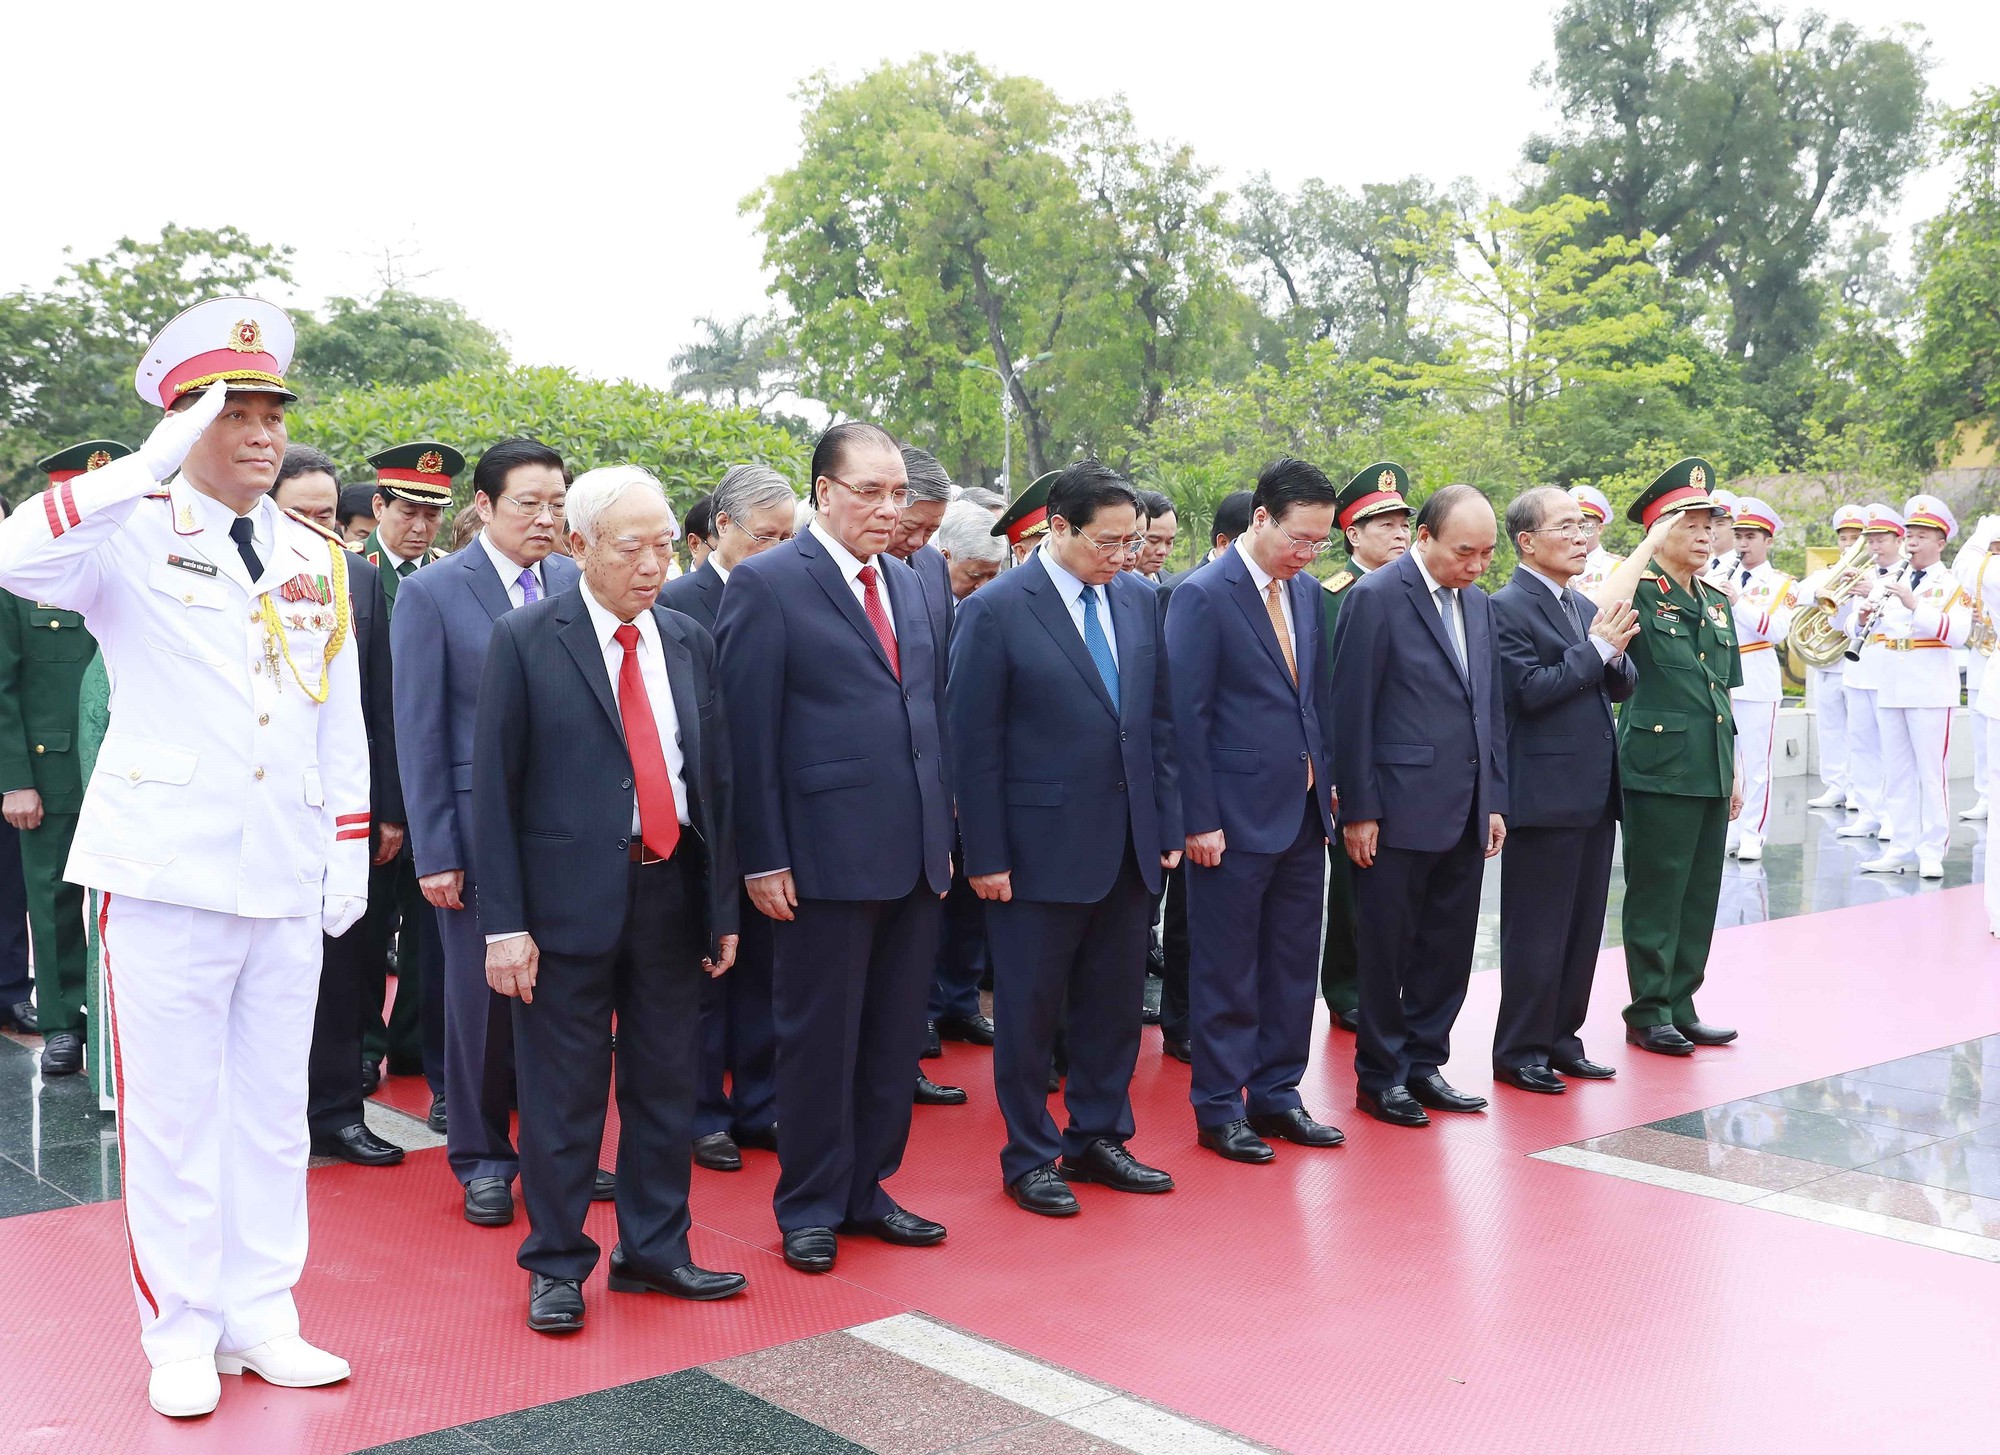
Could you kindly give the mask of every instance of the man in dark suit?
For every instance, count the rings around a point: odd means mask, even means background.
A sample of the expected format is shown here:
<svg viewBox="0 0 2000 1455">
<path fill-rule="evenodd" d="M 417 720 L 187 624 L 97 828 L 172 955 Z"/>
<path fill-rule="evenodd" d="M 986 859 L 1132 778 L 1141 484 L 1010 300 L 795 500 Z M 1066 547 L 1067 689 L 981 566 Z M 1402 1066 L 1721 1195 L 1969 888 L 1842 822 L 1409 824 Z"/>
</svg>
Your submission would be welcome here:
<svg viewBox="0 0 2000 1455">
<path fill-rule="evenodd" d="M 1330 544 L 1337 492 L 1321 471 L 1300 459 L 1280 458 L 1257 479 L 1249 530 L 1175 588 L 1166 619 L 1186 839 L 1193 1100 L 1200 1144 L 1228 1160 L 1265 1163 L 1275 1156 L 1266 1136 L 1316 1148 L 1338 1145 L 1344 1134 L 1307 1114 L 1297 1088 L 1309 1058 L 1326 844 L 1334 826 L 1333 778 L 1323 725 L 1330 720 L 1318 589 L 1303 569 Z"/>
<path fill-rule="evenodd" d="M 1544 486 L 1525 491 L 1508 506 L 1505 523 L 1521 559 L 1510 583 L 1492 598 L 1507 710 L 1509 822 L 1502 864 L 1501 997 L 1493 1054 L 1496 1078 L 1529 1092 L 1564 1092 L 1563 1075 L 1602 1080 L 1614 1072 L 1587 1059 L 1578 1032 L 1586 1015 L 1602 932 L 1621 797 L 1612 704 L 1631 697 L 1637 674 L 1624 650 L 1639 628 L 1630 602 L 1615 602 L 1602 612 L 1569 585 L 1587 564 L 1589 549 L 1582 509 L 1566 491 Z"/>
<path fill-rule="evenodd" d="M 471 816 L 476 708 L 493 625 L 509 611 L 567 591 L 578 578 L 574 563 L 552 552 L 564 519 L 564 472 L 559 454 L 536 440 L 508 439 L 487 448 L 474 469 L 474 506 L 486 524 L 471 546 L 404 579 L 392 619 L 397 748 L 419 885 L 436 918 L 444 949 L 449 1163 L 464 1188 L 464 1215 L 476 1225 L 503 1226 L 513 1219 L 512 1182 L 519 1168 L 508 1125 L 514 1082 L 508 1002 L 487 986 L 484 943 L 468 878 L 475 865 Z"/>
<path fill-rule="evenodd" d="M 611 1252 L 609 1288 L 705 1300 L 728 1297 L 745 1287 L 741 1274 L 702 1270 L 689 1259 L 687 1202 L 701 979 L 725 974 L 735 954 L 738 902 L 731 816 L 730 746 L 710 635 L 690 618 L 655 604 L 674 550 L 675 522 L 660 484 L 635 466 L 614 466 L 581 475 L 569 493 L 572 549 L 583 583 L 496 621 L 478 702 L 471 845 L 488 982 L 512 1003 L 520 1086 L 523 1193 L 531 1224 L 517 1260 L 531 1274 L 528 1327 L 549 1334 L 576 1332 L 585 1322 L 581 1284 L 595 1266 L 599 1246 L 584 1233 L 613 1071 L 613 1016 L 621 1046 L 614 1062 L 620 1129 L 615 1200 L 619 1241 Z"/>
<path fill-rule="evenodd" d="M 1358 1108 L 1392 1125 L 1427 1126 L 1426 1108 L 1470 1112 L 1484 1109 L 1485 1099 L 1456 1091 L 1439 1073 L 1449 1054 L 1449 1033 L 1468 988 L 1484 859 L 1500 851 L 1507 803 L 1504 696 L 1490 602 L 1473 584 L 1490 564 L 1498 527 L 1490 504 L 1471 486 L 1447 486 L 1430 496 L 1419 511 L 1413 549 L 1349 587 L 1334 641 L 1335 764 L 1342 795 L 1342 836 L 1356 875 L 1360 1004 L 1356 1056 Z"/>
<path fill-rule="evenodd" d="M 880 1185 L 900 1166 L 912 1115 L 911 1076 L 923 1042 L 925 1000 L 936 956 L 940 900 L 949 885 L 952 823 L 943 734 L 946 623 L 913 572 L 886 552 L 908 489 L 894 438 L 872 425 L 852 421 L 827 430 L 813 452 L 814 521 L 794 540 L 741 563 L 732 574 L 717 627 L 737 773 L 741 865 L 752 902 L 776 924 L 774 1003 L 778 1040 L 779 1177 L 773 1202 L 788 1264 L 804 1272 L 827 1272 L 835 1265 L 837 1227 L 911 1247 L 942 1242 L 945 1228 L 899 1208 Z"/>
<path fill-rule="evenodd" d="M 1170 1191 L 1172 1177 L 1139 1163 L 1125 1147 L 1135 1128 L 1128 1090 L 1138 1050 L 1147 933 L 1164 866 L 1179 862 L 1182 834 L 1174 775 L 1172 702 L 1152 587 L 1122 569 L 1139 549 L 1137 498 L 1129 483 L 1095 460 L 1066 467 L 1049 491 L 1050 534 L 1034 557 L 965 601 L 952 641 L 948 710 L 966 875 L 986 907 L 998 1030 L 994 1087 L 1010 1136 L 1000 1158 L 1004 1184 L 1020 1207 L 1054 1217 L 1079 1211 L 1068 1181 L 1099 1182 L 1122 1192 Z M 1068 1014 L 1066 1099 L 1070 1126 L 1060 1138 L 1048 1111 L 1046 1078 L 1058 1024 Z"/>
<path fill-rule="evenodd" d="M 1189 994 L 1189 949 L 1185 884 L 1186 866 L 1184 862 L 1167 871 L 1161 911 L 1160 1016 L 1163 1055 L 1187 1063 L 1191 1060 Z M 1157 584 L 1160 616 L 1163 624 L 1174 589 L 1198 569 L 1218 556 L 1250 526 L 1252 491 L 1235 491 L 1222 498 L 1214 514 L 1211 550 L 1191 568 L 1162 576 Z"/>
<path fill-rule="evenodd" d="M 772 923 L 749 907 L 746 894 L 738 910 L 742 936 L 732 973 L 703 983 L 701 1013 L 701 1062 L 693 1127 L 693 1158 L 698 1165 L 715 1171 L 740 1171 L 744 1145 L 776 1152 L 775 1032 L 772 1021 Z M 727 578 L 742 561 L 793 538 L 797 498 L 790 483 L 766 466 L 741 464 L 728 470 L 712 495 L 711 549 L 701 567 L 662 586 L 660 604 L 687 614 L 713 634 Z"/>
<path fill-rule="evenodd" d="M 373 971 L 386 957 L 393 891 L 377 895 L 381 869 L 397 859 L 405 838 L 405 817 L 395 759 L 391 661 L 386 600 L 378 570 L 355 553 L 346 561 L 351 630 L 358 654 L 362 718 L 369 749 L 371 835 L 370 904 L 362 919 L 338 937 L 323 936 L 322 965 L 308 1067 L 307 1119 L 313 1152 L 368 1166 L 394 1165 L 404 1159 L 403 1149 L 376 1136 L 364 1123 L 362 1028 L 372 1009 L 367 1002 Z M 339 488 L 333 460 L 310 446 L 291 445 L 284 452 L 272 491 L 273 503 L 338 539 Z"/>
</svg>

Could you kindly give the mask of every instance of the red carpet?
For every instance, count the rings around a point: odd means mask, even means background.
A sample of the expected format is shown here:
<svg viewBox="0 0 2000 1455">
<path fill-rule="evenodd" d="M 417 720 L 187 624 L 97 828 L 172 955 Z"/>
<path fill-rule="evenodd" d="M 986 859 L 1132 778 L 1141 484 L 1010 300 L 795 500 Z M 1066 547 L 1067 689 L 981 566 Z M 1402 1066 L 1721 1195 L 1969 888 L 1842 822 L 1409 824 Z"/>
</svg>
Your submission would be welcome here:
<svg viewBox="0 0 2000 1455">
<path fill-rule="evenodd" d="M 752 1275 L 746 1298 L 713 1307 L 605 1295 L 599 1272 L 586 1334 L 555 1344 L 522 1327 L 526 1277 L 512 1263 L 521 1228 L 479 1231 L 462 1223 L 441 1150 L 384 1173 L 339 1166 L 312 1174 L 313 1260 L 300 1292 L 308 1333 L 354 1360 L 352 1386 L 318 1393 L 230 1387 L 215 1418 L 174 1427 L 147 1411 L 130 1295 L 119 1277 L 119 1212 L 107 1205 L 0 1220 L 0 1256 L 16 1290 L 0 1313 L 0 1447 L 9 1450 L 344 1451 L 914 1308 L 1282 1450 L 1359 1452 L 1703 1452 L 1980 1446 L 2000 1421 L 2000 1394 L 1984 1375 L 2000 1333 L 2000 1269 L 1971 1259 L 1527 1159 L 1525 1153 L 2000 1029 L 2000 951 L 1987 936 L 1976 888 L 1724 931 L 1702 1013 L 1745 1030 L 1744 1042 L 1682 1062 L 1642 1056 L 1619 1041 L 1620 955 L 1607 954 L 1586 1044 L 1622 1075 L 1553 1099 L 1500 1090 L 1494 1111 L 1416 1132 L 1382 1127 L 1352 1111 L 1351 1041 L 1334 1035 L 1311 1074 L 1307 1103 L 1348 1130 L 1349 1146 L 1329 1153 L 1286 1148 L 1268 1168 L 1230 1166 L 1194 1148 L 1183 1067 L 1162 1061 L 1149 1032 L 1136 1087 L 1137 1154 L 1176 1173 L 1176 1193 L 1145 1199 L 1080 1187 L 1084 1216 L 1056 1223 L 1021 1214 L 1001 1194 L 986 1053 L 953 1046 L 937 1075 L 972 1087 L 974 1107 L 921 1111 L 897 1198 L 953 1229 L 945 1248 L 912 1252 L 844 1239 L 838 1275 L 814 1280 L 782 1268 L 768 1202 L 775 1162 L 755 1152 L 740 1175 L 697 1173 L 695 1258 Z M 1498 977 L 1478 975 L 1461 1024 L 1454 1081 L 1483 1093 Z M 609 1245 L 610 1209 L 596 1209 L 592 1231 Z"/>
</svg>

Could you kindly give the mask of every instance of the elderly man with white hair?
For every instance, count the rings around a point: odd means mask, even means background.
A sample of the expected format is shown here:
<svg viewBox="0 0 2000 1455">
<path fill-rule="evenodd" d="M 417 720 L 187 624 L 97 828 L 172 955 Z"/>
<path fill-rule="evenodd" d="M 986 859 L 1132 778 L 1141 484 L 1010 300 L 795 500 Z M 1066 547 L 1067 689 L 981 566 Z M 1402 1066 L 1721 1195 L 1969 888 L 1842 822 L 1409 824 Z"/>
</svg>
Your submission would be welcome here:
<svg viewBox="0 0 2000 1455">
<path fill-rule="evenodd" d="M 713 638 L 695 619 L 657 604 L 678 530 L 660 483 L 635 466 L 613 466 L 580 476 L 567 495 L 570 544 L 582 581 L 496 621 L 479 697 L 473 777 L 474 858 L 489 985 L 511 1001 L 519 1086 L 522 1189 L 531 1228 L 517 1259 L 530 1274 L 527 1325 L 542 1334 L 574 1333 L 584 1325 L 583 1283 L 596 1265 L 599 1246 L 584 1233 L 613 1073 L 613 1017 L 621 1043 L 615 1066 L 620 1126 L 616 1196 L 618 1242 L 610 1256 L 609 1289 L 711 1301 L 742 1290 L 741 1274 L 705 1271 L 690 1261 L 688 1204 L 701 982 L 728 971 L 736 952 L 739 914 L 728 736 Z"/>
<path fill-rule="evenodd" d="M 1004 566 L 1008 553 L 1005 540 L 991 534 L 994 512 L 968 499 L 959 499 L 949 507 L 932 542 L 946 561 L 952 597 L 961 602 L 981 586 L 992 580 Z"/>
</svg>

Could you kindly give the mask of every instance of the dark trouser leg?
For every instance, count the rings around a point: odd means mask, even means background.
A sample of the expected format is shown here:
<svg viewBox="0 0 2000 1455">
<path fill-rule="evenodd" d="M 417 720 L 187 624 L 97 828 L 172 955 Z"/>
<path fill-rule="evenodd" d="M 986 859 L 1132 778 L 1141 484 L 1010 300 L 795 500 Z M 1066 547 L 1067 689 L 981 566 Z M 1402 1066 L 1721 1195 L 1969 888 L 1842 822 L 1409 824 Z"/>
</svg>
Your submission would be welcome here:
<svg viewBox="0 0 2000 1455">
<path fill-rule="evenodd" d="M 728 1062 L 731 1078 L 732 1129 L 759 1132 L 771 1127 L 776 1119 L 776 1046 L 772 1001 L 773 938 L 771 921 L 755 910 L 745 893 L 740 902 L 740 935 L 736 962 L 723 978 L 728 994 Z"/>
<path fill-rule="evenodd" d="M 1404 1013 L 1408 1030 L 1407 1077 L 1433 1075 L 1449 1058 L 1449 1036 L 1467 992 L 1476 937 L 1487 825 L 1470 823 L 1457 845 L 1436 858 L 1427 882 L 1427 902 L 1419 919 L 1404 977 Z"/>
<path fill-rule="evenodd" d="M 1185 873 L 1186 863 L 1167 872 L 1163 898 L 1162 927 L 1163 964 L 1160 1029 L 1164 1039 L 1185 1043 L 1190 1037 L 1190 1016 L 1188 983 L 1190 954 Z"/>
<path fill-rule="evenodd" d="M 446 1024 L 445 1087 L 449 1109 L 447 1129 L 448 1159 L 454 1174 L 463 1185 L 476 1178 L 514 1179 L 520 1168 L 509 1130 L 509 1102 L 516 1068 L 512 1036 L 520 1020 L 507 999 L 490 990 L 485 976 L 485 943 L 473 908 L 432 911 L 445 956 Z M 468 875 L 463 900 L 471 906 L 475 887 Z M 526 1108 L 525 1088 L 519 1099 Z"/>
<path fill-rule="evenodd" d="M 1666 993 L 1671 1022 L 1685 1026 L 1697 1019 L 1693 1000 L 1704 980 L 1716 919 L 1728 826 L 1728 802 L 1723 798 L 1692 800 L 1703 809 L 1693 828 L 1693 860 L 1688 873 L 1680 930 L 1671 964 L 1671 979 Z"/>
<path fill-rule="evenodd" d="M 79 815 L 46 813 L 40 827 L 20 834 L 21 860 L 28 922 L 32 939 L 36 1005 L 42 1035 L 58 1031 L 83 1032 L 87 943 L 83 914 L 84 890 L 62 878 Z"/>
<path fill-rule="evenodd" d="M 925 1039 L 925 1002 L 934 971 L 942 908 L 940 898 L 921 881 L 909 895 L 883 906 L 875 925 L 859 1026 L 854 1087 L 854 1163 L 846 1208 L 849 1220 L 871 1220 L 886 1215 L 897 1206 L 880 1185 L 897 1172 L 906 1148 L 913 1111 L 911 1084 Z"/>
<path fill-rule="evenodd" d="M 1359 1004 L 1358 958 L 1353 867 L 1342 844 L 1335 842 L 1328 853 L 1325 908 L 1325 940 L 1321 958 L 1320 988 L 1329 1009 L 1336 1013 L 1354 1011 Z"/>
<path fill-rule="evenodd" d="M 1555 1056 L 1570 1060 L 1583 1058 L 1586 1052 L 1578 1032 L 1587 1016 L 1597 961 L 1601 948 L 1617 822 L 1608 808 L 1598 824 L 1586 831 L 1581 859 L 1576 869 L 1576 891 L 1572 900 L 1568 939 L 1562 963 L 1561 983 L 1556 998 L 1552 1051 Z"/>
<path fill-rule="evenodd" d="M 1573 931 L 1575 902 L 1582 895 L 1578 879 L 1590 829 L 1523 827 L 1509 830 L 1503 849 L 1501 869 L 1501 997 L 1496 1023 L 1492 1063 L 1496 1068 L 1547 1067 L 1552 1051 L 1569 941 Z"/>
<path fill-rule="evenodd" d="M 397 989 L 395 999 L 385 1023 L 386 1060 L 399 1072 L 422 1064 L 422 977 L 421 922 L 434 912 L 419 889 L 412 861 L 406 848 L 399 861 L 404 867 L 397 880 L 396 897 L 399 926 L 396 956 Z M 473 900 L 464 898 L 469 911 Z M 469 877 L 465 893 L 470 894 Z"/>
<path fill-rule="evenodd" d="M 954 854 L 954 874 L 943 907 L 941 939 L 935 977 L 929 993 L 928 1016 L 932 1022 L 943 1018 L 965 1019 L 980 1013 L 979 986 L 991 967 L 984 908 L 963 873 L 963 849 Z"/>
<path fill-rule="evenodd" d="M 729 1039 L 728 985 L 735 973 L 735 966 L 723 977 L 712 979 L 705 976 L 700 986 L 697 1035 L 698 1067 L 692 1136 L 697 1138 L 730 1129 L 731 1121 L 730 1101 L 725 1086 Z"/>
<path fill-rule="evenodd" d="M 1677 951 L 1685 920 L 1695 912 L 1687 904 L 1706 805 L 1714 800 L 1626 789 L 1624 796 L 1625 890 L 1622 912 L 1623 937 L 1631 1001 L 1622 1013 L 1628 1026 L 1641 1027 L 1672 1024 L 1670 1002 Z M 1719 895 L 1721 856 L 1718 848 L 1714 872 Z M 1706 908 L 1712 932 L 1713 898 Z M 1726 830 L 1726 799 L 1722 813 Z"/>
<path fill-rule="evenodd" d="M 1189 978 L 1192 1060 L 1190 1095 L 1198 1128 L 1217 1129 L 1246 1116 L 1243 1089 L 1255 1074 L 1257 1063 L 1262 909 L 1269 882 L 1282 856 L 1227 848 L 1216 867 L 1185 865 L 1190 946 Z"/>
<path fill-rule="evenodd" d="M 421 1058 L 426 1082 L 434 1095 L 445 1090 L 445 1030 L 446 1022 L 444 966 L 441 934 L 436 913 L 427 906 L 417 917 L 417 984 L 419 989 Z M 509 1049 L 506 1065 L 511 1074 L 511 1023 L 508 1008 L 501 1002 L 492 1009 Z M 468 875 L 467 894 L 472 890 Z M 463 901 L 469 906 L 474 902 L 469 898 Z"/>
<path fill-rule="evenodd" d="M 800 899 L 792 921 L 774 923 L 774 1017 L 777 1039 L 777 1105 L 780 1130 L 779 1174 L 774 1195 L 774 1212 L 781 1232 L 807 1227 L 835 1227 L 843 1219 L 854 1166 L 853 1091 L 861 1009 L 879 902 Z"/>
<path fill-rule="evenodd" d="M 361 1090 L 361 1027 L 367 962 L 371 956 L 380 964 L 383 947 L 367 940 L 368 917 L 339 938 L 323 937 L 322 965 L 308 1064 L 307 1124 L 313 1136 L 326 1136 L 364 1122 Z"/>
<path fill-rule="evenodd" d="M 614 963 L 617 1028 L 627 1052 L 614 1057 L 620 1126 L 616 1200 L 619 1237 L 626 1256 L 642 1268 L 664 1271 L 690 1262 L 688 1246 L 691 1129 L 697 1049 L 696 1011 L 704 979 L 698 906 L 705 887 L 701 871 L 678 855 L 667 864 L 635 866 L 628 929 Z M 575 1164 L 587 1190 L 596 1166 L 596 1148 L 589 1146 Z"/>
<path fill-rule="evenodd" d="M 1003 1182 L 1011 1183 L 1029 1171 L 1056 1160 L 1062 1142 L 1048 1107 L 1047 1078 L 1056 1029 L 1091 915 L 1091 905 L 1017 900 L 993 903 L 988 916 L 988 942 L 993 959 L 995 1042 L 993 1061 L 995 1095 L 1009 1134 L 1000 1156 Z"/>
<path fill-rule="evenodd" d="M 1308 1063 L 1311 1042 L 1318 942 L 1316 920 L 1324 898 L 1326 839 L 1317 804 L 1308 799 L 1298 840 L 1274 864 L 1262 901 L 1258 945 L 1256 1065 L 1246 1084 L 1246 1110 L 1253 1117 L 1301 1107 L 1297 1086 Z"/>
<path fill-rule="evenodd" d="M 1423 913 L 1430 871 L 1439 854 L 1379 847 L 1372 866 L 1353 870 L 1357 904 L 1367 908 L 1357 919 L 1359 994 L 1355 1060 L 1358 1089 L 1375 1095 L 1407 1081 L 1409 1032 L 1404 1013 L 1403 983 L 1406 963 Z"/>
<path fill-rule="evenodd" d="M 399 924 L 403 905 L 403 880 L 406 873 L 413 874 L 407 849 L 387 865 L 370 867 L 368 883 L 368 907 L 363 918 L 370 926 L 370 932 L 385 946 Z M 366 977 L 362 986 L 361 1029 L 363 1055 L 377 1063 L 385 1059 L 388 1045 L 383 1007 L 387 997 L 387 951 L 364 969 Z M 421 917 L 428 918 L 431 912 L 426 904 Z"/>
<path fill-rule="evenodd" d="M 32 992 L 29 962 L 29 936 L 27 924 L 27 905 L 19 831 L 0 821 L 0 1003 L 12 1005 L 30 999 Z"/>
<path fill-rule="evenodd" d="M 1128 1140 L 1136 1129 L 1129 1094 L 1142 1030 L 1137 1008 L 1143 998 L 1148 937 L 1154 901 L 1130 852 L 1109 895 L 1091 907 L 1068 978 L 1065 1104 L 1069 1120 L 1061 1142 L 1064 1154 L 1077 1157 L 1095 1139 Z"/>
</svg>

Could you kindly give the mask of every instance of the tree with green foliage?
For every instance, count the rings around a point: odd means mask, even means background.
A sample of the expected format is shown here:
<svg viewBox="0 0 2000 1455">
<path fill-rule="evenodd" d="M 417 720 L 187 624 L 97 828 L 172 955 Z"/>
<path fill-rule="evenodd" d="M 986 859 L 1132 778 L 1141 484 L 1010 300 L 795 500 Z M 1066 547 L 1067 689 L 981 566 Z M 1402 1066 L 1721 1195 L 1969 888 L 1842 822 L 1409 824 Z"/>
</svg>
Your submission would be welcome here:
<svg viewBox="0 0 2000 1455">
<path fill-rule="evenodd" d="M 298 343 L 290 379 L 308 401 L 340 390 L 380 385 L 418 385 L 451 374 L 505 369 L 510 359 L 501 338 L 452 300 L 428 297 L 395 288 L 385 288 L 365 301 L 340 296 L 328 300 L 324 320 L 308 314 L 295 315 Z"/>
<path fill-rule="evenodd" d="M 784 331 L 774 316 L 743 314 L 725 323 L 707 315 L 695 320 L 700 335 L 668 360 L 676 372 L 672 385 L 675 392 L 732 408 L 766 409 L 777 398 L 792 391 L 794 365 Z"/>
</svg>

